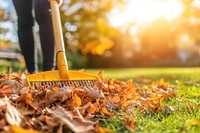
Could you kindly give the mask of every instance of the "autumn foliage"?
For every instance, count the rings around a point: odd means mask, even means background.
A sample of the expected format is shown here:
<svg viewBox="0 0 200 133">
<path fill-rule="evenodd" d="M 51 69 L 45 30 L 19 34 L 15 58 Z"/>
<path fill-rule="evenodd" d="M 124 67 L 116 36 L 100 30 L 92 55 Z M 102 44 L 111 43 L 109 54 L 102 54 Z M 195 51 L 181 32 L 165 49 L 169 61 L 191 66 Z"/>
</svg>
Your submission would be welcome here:
<svg viewBox="0 0 200 133">
<path fill-rule="evenodd" d="M 125 81 L 127 82 L 117 80 L 105 79 L 103 77 L 103 72 L 99 72 L 99 76 L 102 82 L 98 83 L 92 88 L 81 87 L 79 88 L 65 86 L 63 87 L 54 86 L 48 87 L 41 87 L 36 90 L 28 86 L 26 82 L 26 75 L 18 73 L 14 74 L 5 74 L 1 75 L 0 80 L 0 131 L 17 133 L 20 132 L 34 133 L 39 132 L 61 132 L 65 129 L 75 132 L 113 132 L 108 128 L 102 127 L 98 124 L 98 120 L 102 119 L 102 115 L 105 117 L 112 117 L 116 115 L 118 110 L 122 110 L 128 114 L 122 116 L 125 125 L 132 129 L 133 129 L 137 126 L 134 122 L 134 117 L 130 115 L 134 109 L 138 109 L 142 112 L 147 113 L 160 111 L 162 102 L 176 95 L 176 92 L 171 85 L 162 79 L 156 83 L 149 80 L 148 86 L 140 86 L 131 80 Z"/>
</svg>

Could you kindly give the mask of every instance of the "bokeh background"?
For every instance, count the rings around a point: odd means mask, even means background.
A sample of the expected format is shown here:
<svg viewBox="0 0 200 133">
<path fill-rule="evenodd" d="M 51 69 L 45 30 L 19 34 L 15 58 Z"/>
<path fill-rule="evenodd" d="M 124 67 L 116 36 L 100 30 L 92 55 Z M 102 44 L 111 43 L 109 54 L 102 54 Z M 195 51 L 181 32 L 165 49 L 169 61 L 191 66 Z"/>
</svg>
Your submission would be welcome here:
<svg viewBox="0 0 200 133">
<path fill-rule="evenodd" d="M 64 2 L 60 8 L 63 32 L 65 42 L 66 52 L 70 68 L 74 69 L 87 68 L 109 68 L 142 67 L 196 67 L 200 66 L 200 0 L 64 0 Z M 20 56 L 20 52 L 17 35 L 17 27 L 15 10 L 12 3 L 12 0 L 0 0 L 0 61 L 1 69 L 6 69 L 12 67 L 14 70 L 25 69 L 23 58 Z M 41 69 L 42 61 L 40 47 L 40 42 L 38 36 L 39 29 L 36 22 L 34 28 L 36 47 L 38 51 L 38 62 Z M 12 53 L 14 58 L 6 57 L 5 52 Z"/>
</svg>

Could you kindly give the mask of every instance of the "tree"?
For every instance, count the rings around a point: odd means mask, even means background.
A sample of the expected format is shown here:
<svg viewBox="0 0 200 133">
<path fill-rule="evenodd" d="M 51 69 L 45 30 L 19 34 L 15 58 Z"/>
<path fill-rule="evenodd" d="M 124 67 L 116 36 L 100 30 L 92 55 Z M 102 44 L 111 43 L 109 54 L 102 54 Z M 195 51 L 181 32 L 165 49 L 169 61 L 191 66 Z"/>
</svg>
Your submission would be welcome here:
<svg viewBox="0 0 200 133">
<path fill-rule="evenodd" d="M 174 24 L 176 27 L 176 36 L 177 44 L 179 48 L 180 49 L 178 50 L 188 56 L 186 58 L 185 56 L 186 65 L 190 64 L 191 65 L 199 65 L 200 63 L 199 56 L 200 58 L 200 22 L 200 8 L 197 0 L 181 0 L 184 6 L 184 11 Z"/>
<path fill-rule="evenodd" d="M 13 10 L 14 10 L 11 5 L 10 7 L 11 1 L 2 1 L 2 5 L 8 5 L 6 6 L 0 6 L 0 34 L 1 32 L 0 37 L 0 42 L 1 46 L 0 46 L 1 48 L 5 47 L 7 48 L 11 48 L 18 49 L 15 47 L 17 46 L 12 44 L 15 44 L 17 39 L 16 40 L 16 35 L 14 35 L 13 31 L 15 30 L 14 25 L 15 18 L 13 17 L 16 15 L 13 15 Z"/>
<path fill-rule="evenodd" d="M 118 34 L 116 33 L 116 29 L 112 27 L 109 23 L 107 14 L 113 9 L 113 7 L 123 2 L 123 0 L 70 0 L 72 1 L 65 0 L 62 7 L 61 8 L 61 17 L 63 24 L 64 39 L 65 39 L 67 50 L 67 55 L 69 60 L 73 62 L 72 64 L 71 62 L 72 67 L 85 67 L 84 62 L 88 64 L 89 67 L 91 63 L 92 64 L 95 64 L 93 58 L 94 60 L 95 55 L 103 55 L 105 51 L 106 51 L 112 48 L 115 44 L 113 40 Z"/>
<path fill-rule="evenodd" d="M 166 62 L 166 60 L 170 59 L 172 60 L 176 58 L 177 56 L 177 50 L 174 37 L 175 35 L 175 33 L 172 28 L 173 24 L 164 19 L 157 19 L 147 26 L 147 25 L 142 28 L 140 28 L 138 32 L 138 36 L 140 40 L 141 49 L 137 55 L 138 59 L 137 60 L 138 64 L 140 62 L 142 63 L 143 61 L 143 65 L 147 63 L 150 64 L 154 64 L 155 66 L 155 62 L 162 62 L 162 63 Z"/>
<path fill-rule="evenodd" d="M 114 42 L 111 38 L 113 37 L 115 33 L 114 29 L 110 26 L 108 21 L 107 14 L 117 3 L 118 5 L 121 0 L 80 0 L 82 1 L 74 0 L 68 1 L 66 0 L 62 7 L 62 19 L 64 23 L 64 30 L 65 42 L 67 42 L 67 47 L 72 50 L 75 51 L 80 51 L 85 54 L 89 53 L 101 55 L 107 50 L 114 46 Z"/>
</svg>

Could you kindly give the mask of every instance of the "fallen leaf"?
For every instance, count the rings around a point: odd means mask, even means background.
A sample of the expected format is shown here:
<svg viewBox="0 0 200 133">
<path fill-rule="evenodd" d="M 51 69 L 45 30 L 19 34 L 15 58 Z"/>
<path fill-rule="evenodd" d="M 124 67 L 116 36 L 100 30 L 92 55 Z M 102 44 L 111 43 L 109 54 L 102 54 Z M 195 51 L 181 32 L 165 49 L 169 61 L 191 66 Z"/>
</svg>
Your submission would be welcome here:
<svg viewBox="0 0 200 133">
<path fill-rule="evenodd" d="M 126 125 L 127 126 L 132 129 L 135 129 L 136 127 L 136 125 L 134 123 L 135 117 L 131 115 L 123 115 L 122 117 Z"/>
<path fill-rule="evenodd" d="M 101 111 L 104 115 L 109 117 L 113 115 L 109 112 L 108 111 L 106 108 L 101 108 Z"/>
<path fill-rule="evenodd" d="M 7 104 L 9 101 L 10 100 L 6 97 L 2 98 L 0 100 L 0 109 L 5 110 L 7 109 Z"/>
<path fill-rule="evenodd" d="M 26 108 L 19 108 L 18 111 L 23 115 L 32 115 L 36 113 L 36 110 L 35 110 L 31 108 L 32 109 Z"/>
<path fill-rule="evenodd" d="M 3 96 L 3 98 L 6 94 L 6 96 L 10 96 L 12 92 L 12 88 L 11 85 L 6 85 L 1 88 L 0 89 L 0 96 Z"/>
<path fill-rule="evenodd" d="M 85 90 L 87 94 L 87 96 L 93 98 L 93 99 L 104 98 L 105 97 L 102 91 L 98 89 L 94 90 L 96 89 L 90 88 L 85 88 Z"/>
<path fill-rule="evenodd" d="M 75 93 L 73 97 L 73 103 L 74 107 L 79 107 L 81 105 L 81 101 L 80 97 L 78 97 L 76 93 Z"/>
<path fill-rule="evenodd" d="M 99 106 L 98 108 L 95 104 L 90 104 L 88 108 L 87 109 L 87 113 L 90 114 L 94 114 L 98 113 L 100 109 L 99 110 Z"/>
<path fill-rule="evenodd" d="M 102 127 L 97 124 L 95 127 L 95 131 L 98 133 L 114 133 L 112 130 L 107 127 Z"/>
<path fill-rule="evenodd" d="M 190 104 L 187 105 L 187 106 L 190 111 L 193 112 L 194 110 L 192 105 Z"/>
<path fill-rule="evenodd" d="M 173 111 L 172 107 L 163 108 L 163 100 L 168 100 L 173 97 L 176 96 L 177 92 L 172 85 L 161 79 L 157 82 L 152 82 L 145 78 L 139 80 L 144 83 L 149 83 L 149 85 L 141 86 L 132 80 L 122 81 L 117 80 L 105 79 L 103 77 L 104 72 L 102 70 L 99 74 L 101 82 L 98 82 L 94 87 L 90 88 L 81 87 L 77 88 L 74 86 L 67 86 L 59 87 L 58 85 L 48 86 L 38 84 L 37 89 L 29 87 L 26 81 L 26 74 L 19 73 L 12 74 L 11 72 L 1 75 L 0 76 L 0 88 L 6 88 L 11 92 L 7 97 L 0 99 L 1 118 L 0 123 L 3 127 L 7 127 L 13 124 L 19 125 L 23 124 L 23 128 L 30 129 L 34 129 L 40 132 L 62 132 L 64 127 L 68 127 L 73 132 L 81 132 L 98 131 L 94 127 L 97 123 L 99 117 L 105 117 L 106 119 L 113 116 L 120 110 L 124 111 L 127 115 L 127 118 L 125 118 L 122 126 L 134 131 L 135 126 L 134 121 L 131 117 L 132 111 L 135 109 L 147 114 L 151 112 L 166 111 L 167 109 L 169 113 Z M 200 104 L 193 106 L 189 104 L 187 108 L 191 111 L 199 107 Z M 113 132 L 110 130 L 99 127 L 99 132 Z M 193 122 L 193 125 L 198 125 L 197 122 Z M 11 104 L 8 108 L 7 103 Z"/>
<path fill-rule="evenodd" d="M 29 87 L 24 87 L 20 90 L 20 94 L 27 94 L 29 90 Z"/>
<path fill-rule="evenodd" d="M 23 116 L 21 114 L 17 109 L 8 102 L 7 103 L 6 102 L 7 106 L 6 114 L 5 114 L 7 122 L 11 125 L 15 125 L 19 126 L 21 124 Z"/>
<path fill-rule="evenodd" d="M 74 132 L 77 133 L 82 133 L 86 132 L 93 131 L 95 130 L 94 125 L 95 123 L 91 121 L 92 122 L 85 122 L 81 121 L 81 119 L 74 118 L 70 111 L 66 111 L 65 109 L 60 106 L 59 105 L 56 109 L 56 110 L 53 111 L 49 109 L 47 109 L 49 113 L 51 113 L 53 116 L 54 117 L 60 121 L 60 123 L 63 123 Z"/>
<path fill-rule="evenodd" d="M 188 119 L 186 122 L 187 125 L 190 126 L 200 126 L 200 121 L 193 119 Z"/>
<path fill-rule="evenodd" d="M 25 129 L 19 126 L 13 125 L 14 126 L 9 126 L 7 131 L 9 132 L 7 133 L 38 133 L 40 132 L 30 129 Z"/>
</svg>

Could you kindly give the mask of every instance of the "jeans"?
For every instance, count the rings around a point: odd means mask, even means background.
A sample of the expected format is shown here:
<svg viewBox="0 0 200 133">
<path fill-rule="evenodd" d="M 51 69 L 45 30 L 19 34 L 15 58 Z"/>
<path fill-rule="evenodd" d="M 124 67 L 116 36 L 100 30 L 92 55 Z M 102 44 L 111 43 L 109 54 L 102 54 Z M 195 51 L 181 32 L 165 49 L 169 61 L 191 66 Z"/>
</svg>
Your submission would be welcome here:
<svg viewBox="0 0 200 133">
<path fill-rule="evenodd" d="M 43 61 L 43 69 L 44 71 L 54 69 L 55 66 L 54 49 L 55 51 L 52 21 L 50 9 L 50 5 L 48 1 L 49 0 L 13 0 L 13 2 L 18 18 L 17 23 L 18 21 L 18 36 L 19 40 L 20 48 L 25 60 L 27 69 L 29 73 L 33 73 L 37 71 L 37 64 L 35 60 L 35 54 L 36 54 L 34 46 L 33 28 L 35 19 L 39 26 L 39 32 L 42 51 Z M 35 13 L 35 17 L 34 18 L 32 12 L 33 8 Z"/>
</svg>

